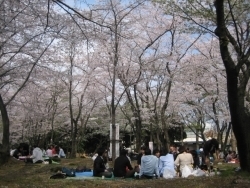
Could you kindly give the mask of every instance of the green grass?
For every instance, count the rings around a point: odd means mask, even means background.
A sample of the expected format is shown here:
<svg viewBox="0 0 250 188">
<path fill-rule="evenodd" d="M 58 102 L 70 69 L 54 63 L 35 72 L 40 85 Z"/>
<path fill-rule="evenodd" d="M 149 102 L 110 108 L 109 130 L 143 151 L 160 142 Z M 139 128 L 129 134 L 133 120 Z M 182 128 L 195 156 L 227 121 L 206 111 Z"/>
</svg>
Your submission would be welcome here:
<svg viewBox="0 0 250 188">
<path fill-rule="evenodd" d="M 160 188 L 164 187 L 179 188 L 209 188 L 213 187 L 214 188 L 229 187 L 231 188 L 236 187 L 245 188 L 243 187 L 249 188 L 250 186 L 249 174 L 244 172 L 235 172 L 234 169 L 239 165 L 235 164 L 224 164 L 216 166 L 221 170 L 221 176 L 203 177 L 190 177 L 186 178 L 164 179 L 148 180 L 116 179 L 108 180 L 96 179 L 92 180 L 84 179 L 77 180 L 69 179 L 49 179 L 50 176 L 54 174 L 62 167 L 76 168 L 78 166 L 85 166 L 88 168 L 93 168 L 93 160 L 86 158 L 77 158 L 75 159 L 62 159 L 60 165 L 51 164 L 51 165 L 40 164 L 36 165 L 26 165 L 22 162 L 12 161 L 10 163 L 0 167 L 0 188 L 43 188 L 56 188 L 61 187 L 72 188 L 76 187 L 93 188 Z"/>
</svg>

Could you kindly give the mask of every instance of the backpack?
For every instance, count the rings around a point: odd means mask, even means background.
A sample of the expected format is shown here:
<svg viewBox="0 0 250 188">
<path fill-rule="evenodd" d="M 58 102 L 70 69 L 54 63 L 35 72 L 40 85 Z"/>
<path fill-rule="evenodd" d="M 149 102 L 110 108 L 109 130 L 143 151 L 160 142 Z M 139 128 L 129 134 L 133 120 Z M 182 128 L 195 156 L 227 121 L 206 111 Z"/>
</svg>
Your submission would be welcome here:
<svg viewBox="0 0 250 188">
<path fill-rule="evenodd" d="M 65 173 L 67 177 L 75 177 L 75 170 L 74 169 L 70 169 L 65 167 L 62 167 L 62 173 Z"/>
</svg>

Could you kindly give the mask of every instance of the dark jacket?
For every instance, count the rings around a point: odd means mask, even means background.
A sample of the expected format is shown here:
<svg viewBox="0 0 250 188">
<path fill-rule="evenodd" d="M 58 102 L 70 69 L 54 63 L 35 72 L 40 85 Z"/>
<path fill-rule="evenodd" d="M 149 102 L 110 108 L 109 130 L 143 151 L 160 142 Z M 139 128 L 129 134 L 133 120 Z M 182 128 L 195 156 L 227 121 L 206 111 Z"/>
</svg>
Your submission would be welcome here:
<svg viewBox="0 0 250 188">
<path fill-rule="evenodd" d="M 212 139 L 205 142 L 203 150 L 204 150 L 204 152 L 205 156 L 209 157 L 207 156 L 211 155 L 216 152 L 216 150 L 220 149 L 219 148 L 219 144 L 217 140 L 213 138 Z"/>
<path fill-rule="evenodd" d="M 127 156 L 122 155 L 120 156 L 119 157 L 115 159 L 114 167 L 114 171 L 113 172 L 115 177 L 125 177 L 126 175 L 126 168 L 127 166 L 129 170 L 132 170 L 133 169 L 129 160 Z"/>
<path fill-rule="evenodd" d="M 103 158 L 101 156 L 97 156 L 95 160 L 94 160 L 93 175 L 93 176 L 97 176 L 101 173 L 105 171 L 106 168 L 105 165 Z"/>
<path fill-rule="evenodd" d="M 176 152 L 169 152 L 169 154 L 172 154 L 174 159 L 174 161 L 175 161 L 178 155 L 178 153 Z"/>
<path fill-rule="evenodd" d="M 143 155 L 144 154 L 140 153 L 139 154 L 137 157 L 137 164 L 140 165 L 141 165 L 141 159 Z"/>
</svg>

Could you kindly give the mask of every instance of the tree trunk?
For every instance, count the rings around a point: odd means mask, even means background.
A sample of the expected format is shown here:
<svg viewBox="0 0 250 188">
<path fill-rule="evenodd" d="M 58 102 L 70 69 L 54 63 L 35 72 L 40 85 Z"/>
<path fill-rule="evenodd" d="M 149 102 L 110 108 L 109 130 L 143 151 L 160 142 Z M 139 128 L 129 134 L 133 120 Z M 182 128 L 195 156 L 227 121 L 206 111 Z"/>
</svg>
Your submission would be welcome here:
<svg viewBox="0 0 250 188">
<path fill-rule="evenodd" d="M 217 21 L 217 27 L 215 33 L 219 38 L 221 56 L 226 70 L 227 78 L 227 87 L 229 107 L 232 121 L 232 126 L 237 142 L 238 151 L 240 160 L 240 165 L 242 170 L 250 172 L 250 138 L 249 134 L 250 128 L 249 124 L 250 120 L 249 110 L 245 106 L 246 86 L 249 80 L 249 64 L 250 66 L 249 58 L 250 50 L 244 53 L 239 45 L 237 41 L 230 33 L 226 27 L 225 21 L 224 4 L 224 0 L 216 0 L 215 2 Z M 234 60 L 231 55 L 229 48 L 229 42 L 233 47 L 233 48 L 237 54 L 237 60 Z M 246 66 L 248 68 L 243 68 Z"/>
<path fill-rule="evenodd" d="M 171 145 L 169 135 L 168 133 L 168 129 L 166 127 L 164 130 L 164 135 L 166 142 L 166 147 L 167 151 L 169 151 L 170 143 Z"/>
<path fill-rule="evenodd" d="M 142 144 L 141 139 L 141 121 L 137 119 L 135 120 L 136 132 L 136 150 L 138 150 L 139 151 Z"/>
<path fill-rule="evenodd" d="M 231 129 L 231 121 L 228 125 L 228 127 L 226 122 L 226 128 L 227 126 L 226 131 L 226 135 L 225 140 L 223 144 L 222 151 L 225 151 L 227 143 L 228 143 L 228 139 Z"/>
<path fill-rule="evenodd" d="M 72 139 L 71 148 L 70 158 L 76 158 L 76 156 L 77 150 L 76 152 L 77 144 L 77 138 L 76 140 L 77 136 L 77 122 L 73 122 L 73 127 L 72 132 L 71 136 L 72 135 L 71 141 Z"/>
<path fill-rule="evenodd" d="M 9 135 L 9 119 L 7 110 L 5 105 L 2 99 L 1 93 L 0 95 L 0 107 L 2 119 L 3 127 L 3 134 L 2 145 L 0 145 L 0 164 L 4 164 L 5 163 L 9 160 L 10 156 Z"/>
</svg>

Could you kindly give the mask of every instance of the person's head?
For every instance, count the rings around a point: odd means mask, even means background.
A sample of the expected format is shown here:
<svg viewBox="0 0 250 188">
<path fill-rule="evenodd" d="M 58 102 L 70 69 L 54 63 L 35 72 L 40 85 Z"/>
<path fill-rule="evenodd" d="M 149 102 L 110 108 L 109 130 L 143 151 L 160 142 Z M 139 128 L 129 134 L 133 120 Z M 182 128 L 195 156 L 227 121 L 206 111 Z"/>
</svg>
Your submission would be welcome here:
<svg viewBox="0 0 250 188">
<path fill-rule="evenodd" d="M 122 156 L 126 156 L 128 152 L 126 149 L 122 149 L 120 152 L 121 157 Z"/>
<path fill-rule="evenodd" d="M 20 146 L 16 149 L 19 151 L 23 151 L 23 147 L 21 146 Z"/>
<path fill-rule="evenodd" d="M 98 156 L 105 156 L 106 150 L 104 148 L 100 148 L 97 153 L 98 153 Z"/>
<path fill-rule="evenodd" d="M 146 146 L 143 146 L 140 148 L 140 152 L 143 154 L 145 154 L 145 150 L 147 149 Z"/>
<path fill-rule="evenodd" d="M 169 148 L 170 152 L 171 153 L 177 152 L 176 151 L 176 146 L 173 144 L 171 144 Z"/>
<path fill-rule="evenodd" d="M 34 144 L 33 147 L 33 148 L 37 148 L 38 146 L 38 144 Z"/>
<path fill-rule="evenodd" d="M 155 155 L 158 159 L 160 156 L 160 150 L 158 149 L 154 149 L 153 151 L 153 155 Z"/>
<path fill-rule="evenodd" d="M 180 146 L 179 149 L 179 153 L 187 152 L 186 151 L 186 150 L 185 146 Z"/>
<path fill-rule="evenodd" d="M 146 148 L 145 151 L 145 155 L 151 155 L 151 150 L 148 148 Z"/>
</svg>

